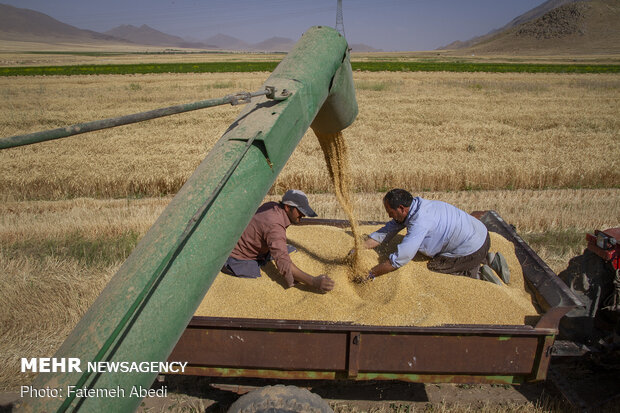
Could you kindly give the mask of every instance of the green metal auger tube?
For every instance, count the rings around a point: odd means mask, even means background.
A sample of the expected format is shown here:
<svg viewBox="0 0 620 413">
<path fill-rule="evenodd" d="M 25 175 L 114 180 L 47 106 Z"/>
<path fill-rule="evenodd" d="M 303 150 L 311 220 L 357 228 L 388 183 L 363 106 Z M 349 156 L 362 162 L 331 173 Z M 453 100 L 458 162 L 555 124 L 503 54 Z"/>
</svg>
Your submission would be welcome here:
<svg viewBox="0 0 620 413">
<path fill-rule="evenodd" d="M 60 398 L 25 397 L 21 411 L 78 411 L 83 412 L 134 411 L 143 397 L 129 395 L 132 389 L 149 389 L 158 372 L 88 372 L 88 362 L 162 362 L 166 360 L 241 234 L 295 148 L 329 96 L 331 108 L 338 108 L 333 117 L 325 111 L 320 118 L 334 120 L 335 124 L 318 118 L 313 127 L 326 123 L 341 130 L 351 124 L 358 114 L 346 40 L 333 28 L 317 26 L 309 29 L 263 84 L 276 88 L 275 100 L 262 97 L 248 104 L 173 199 L 105 288 L 53 357 L 57 359 L 79 358 L 81 372 L 39 373 L 32 385 L 35 389 L 61 389 Z M 91 394 L 123 391 L 125 397 L 84 397 L 68 389 L 91 389 Z"/>
</svg>

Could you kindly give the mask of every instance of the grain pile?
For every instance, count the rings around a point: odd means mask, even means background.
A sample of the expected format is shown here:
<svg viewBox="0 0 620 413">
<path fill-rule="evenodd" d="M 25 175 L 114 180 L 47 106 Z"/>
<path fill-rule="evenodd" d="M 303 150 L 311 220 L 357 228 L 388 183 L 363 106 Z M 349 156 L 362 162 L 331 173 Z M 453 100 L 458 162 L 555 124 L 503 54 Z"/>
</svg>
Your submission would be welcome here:
<svg viewBox="0 0 620 413">
<path fill-rule="evenodd" d="M 515 325 L 531 324 L 538 315 L 531 296 L 526 290 L 522 273 L 511 243 L 497 234 L 491 233 L 491 251 L 500 251 L 506 258 L 511 270 L 511 284 L 500 286 L 480 280 L 431 272 L 426 267 L 427 260 L 418 257 L 398 270 L 361 285 L 349 281 L 349 268 L 344 259 L 352 242 L 352 234 L 346 229 L 324 226 L 291 226 L 287 231 L 289 242 L 297 247 L 298 251 L 291 254 L 292 261 L 304 270 L 314 275 L 325 273 L 334 279 L 336 284 L 333 291 L 322 295 L 303 285 L 287 289 L 272 262 L 262 268 L 260 279 L 237 278 L 220 273 L 195 314 L 202 316 L 334 321 L 371 325 L 398 326 L 434 326 L 446 324 L 470 324 Z M 402 238 L 400 234 L 380 251 L 370 250 L 364 251 L 363 260 L 376 264 L 394 250 Z M 368 234 L 380 227 L 375 226 L 360 226 L 361 233 Z"/>
</svg>

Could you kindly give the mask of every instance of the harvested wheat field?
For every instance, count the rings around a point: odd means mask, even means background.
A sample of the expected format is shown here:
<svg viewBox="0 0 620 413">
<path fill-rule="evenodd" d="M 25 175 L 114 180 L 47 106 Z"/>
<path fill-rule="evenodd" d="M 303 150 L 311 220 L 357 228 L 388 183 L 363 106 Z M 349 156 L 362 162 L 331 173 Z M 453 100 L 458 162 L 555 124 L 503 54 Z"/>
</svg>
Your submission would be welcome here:
<svg viewBox="0 0 620 413">
<path fill-rule="evenodd" d="M 344 131 L 351 161 L 351 191 L 375 192 L 401 186 L 413 191 L 483 189 L 616 188 L 620 179 L 615 155 L 620 152 L 619 79 L 616 74 L 422 73 L 354 72 L 359 114 L 354 123 Z M 0 152 L 0 197 L 3 201 L 87 197 L 159 196 L 176 192 L 240 112 L 236 107 L 223 106 Z M 0 136 L 9 136 L 222 96 L 242 90 L 256 91 L 268 77 L 268 73 L 226 73 L 222 74 L 175 74 L 29 77 L 0 79 Z M 289 188 L 298 188 L 309 194 L 333 191 L 318 140 L 311 131 L 307 132 L 275 182 L 272 192 L 282 193 Z"/>
<path fill-rule="evenodd" d="M 352 283 L 350 269 L 344 259 L 353 244 L 351 233 L 341 228 L 311 225 L 290 227 L 287 231 L 289 242 L 299 250 L 290 255 L 294 263 L 305 271 L 315 275 L 326 273 L 337 282 L 334 290 L 325 294 L 315 294 L 303 286 L 285 289 L 274 264 L 266 264 L 259 279 L 238 278 L 219 273 L 195 315 L 207 316 L 302 320 L 316 320 L 387 326 L 434 326 L 448 324 L 522 325 L 536 318 L 538 312 L 525 286 L 523 276 L 511 243 L 497 234 L 491 232 L 491 251 L 499 251 L 506 256 L 511 270 L 511 284 L 501 286 L 479 280 L 431 272 L 426 267 L 426 260 L 419 257 L 398 270 L 362 284 Z M 363 261 L 369 268 L 377 264 L 379 259 L 394 249 L 400 239 L 398 235 L 386 248 L 379 252 L 372 250 L 363 251 Z M 380 227 L 361 226 L 362 233 L 368 234 Z"/>
</svg>

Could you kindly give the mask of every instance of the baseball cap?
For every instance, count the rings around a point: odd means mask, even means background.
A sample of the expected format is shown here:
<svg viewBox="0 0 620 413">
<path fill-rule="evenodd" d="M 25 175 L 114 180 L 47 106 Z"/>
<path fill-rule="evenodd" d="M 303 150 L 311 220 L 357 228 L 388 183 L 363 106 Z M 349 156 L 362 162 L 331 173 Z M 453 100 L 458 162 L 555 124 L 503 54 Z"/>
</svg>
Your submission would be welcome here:
<svg viewBox="0 0 620 413">
<path fill-rule="evenodd" d="M 305 193 L 299 190 L 292 189 L 287 191 L 283 196 L 281 203 L 296 207 L 300 211 L 306 216 L 311 217 L 315 217 L 318 215 L 310 208 L 308 199 Z"/>
</svg>

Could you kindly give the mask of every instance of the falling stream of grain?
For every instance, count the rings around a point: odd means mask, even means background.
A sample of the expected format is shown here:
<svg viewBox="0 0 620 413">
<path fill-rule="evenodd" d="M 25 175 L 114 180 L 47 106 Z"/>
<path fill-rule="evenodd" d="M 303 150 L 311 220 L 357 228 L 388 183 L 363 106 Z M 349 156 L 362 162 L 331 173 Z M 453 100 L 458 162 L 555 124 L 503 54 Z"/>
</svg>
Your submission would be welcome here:
<svg viewBox="0 0 620 413">
<path fill-rule="evenodd" d="M 354 252 L 350 259 L 349 263 L 351 267 L 351 279 L 362 275 L 366 269 L 362 262 L 361 255 L 357 252 L 361 251 L 361 236 L 357 219 L 356 219 L 350 192 L 350 172 L 347 147 L 342 132 L 327 134 L 315 131 L 324 155 L 329 174 L 333 185 L 335 194 L 349 221 L 353 235 L 354 245 Z"/>
</svg>

